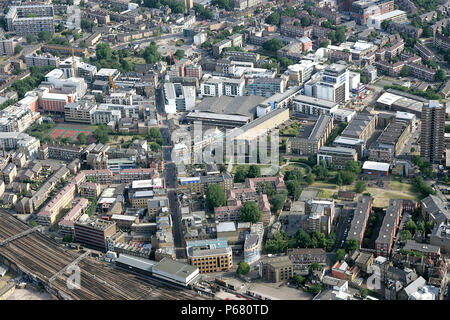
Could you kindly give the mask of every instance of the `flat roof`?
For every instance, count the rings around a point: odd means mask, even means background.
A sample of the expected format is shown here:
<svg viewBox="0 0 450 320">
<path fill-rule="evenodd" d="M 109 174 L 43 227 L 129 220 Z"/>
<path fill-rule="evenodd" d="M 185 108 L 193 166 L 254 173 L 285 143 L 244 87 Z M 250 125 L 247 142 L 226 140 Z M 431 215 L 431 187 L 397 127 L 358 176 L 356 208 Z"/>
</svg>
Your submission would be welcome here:
<svg viewBox="0 0 450 320">
<path fill-rule="evenodd" d="M 304 95 L 296 95 L 294 99 L 294 101 L 299 101 L 297 102 L 305 103 L 318 106 L 321 107 L 330 109 L 339 106 L 339 104 L 331 101 L 316 98 Z"/>
<path fill-rule="evenodd" d="M 385 171 L 389 171 L 390 164 L 388 163 L 379 162 L 369 161 L 365 161 L 362 168 L 364 170 L 370 170 Z"/>
<path fill-rule="evenodd" d="M 217 233 L 222 232 L 232 232 L 236 231 L 236 227 L 235 222 L 221 222 L 216 225 L 216 229 Z"/>
<path fill-rule="evenodd" d="M 186 116 L 186 118 L 199 118 L 199 119 L 203 118 L 207 119 L 223 121 L 227 121 L 248 122 L 250 119 L 250 117 L 239 115 L 224 114 L 218 113 L 208 112 L 194 111 L 190 111 Z"/>
<path fill-rule="evenodd" d="M 198 273 L 198 268 L 191 265 L 173 260 L 169 258 L 165 257 L 160 261 L 153 266 L 153 272 L 162 272 L 176 277 L 185 279 L 185 281 L 195 273 Z"/>
<path fill-rule="evenodd" d="M 377 103 L 381 103 L 387 105 L 391 105 L 396 101 L 402 98 L 402 97 L 391 93 L 385 92 L 387 93 L 384 93 L 378 98 Z"/>
<path fill-rule="evenodd" d="M 145 271 L 152 272 L 152 268 L 158 263 L 155 261 L 124 254 L 119 254 L 119 256 L 117 260 L 116 259 L 116 263 L 120 263 L 140 269 Z"/>
</svg>

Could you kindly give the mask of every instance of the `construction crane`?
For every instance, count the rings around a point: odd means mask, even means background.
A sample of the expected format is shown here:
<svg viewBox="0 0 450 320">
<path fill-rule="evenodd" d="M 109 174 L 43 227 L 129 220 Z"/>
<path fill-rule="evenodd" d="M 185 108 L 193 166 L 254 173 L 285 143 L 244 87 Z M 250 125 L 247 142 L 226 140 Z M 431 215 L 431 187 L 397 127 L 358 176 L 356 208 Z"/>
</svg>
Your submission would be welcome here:
<svg viewBox="0 0 450 320">
<path fill-rule="evenodd" d="M 111 75 L 109 75 L 109 80 L 110 84 L 113 89 L 114 94 L 117 87 L 114 82 Z"/>
<path fill-rule="evenodd" d="M 72 49 L 72 65 L 73 77 L 76 77 L 76 65 L 75 56 L 74 51 L 75 53 L 73 46 Z"/>
</svg>

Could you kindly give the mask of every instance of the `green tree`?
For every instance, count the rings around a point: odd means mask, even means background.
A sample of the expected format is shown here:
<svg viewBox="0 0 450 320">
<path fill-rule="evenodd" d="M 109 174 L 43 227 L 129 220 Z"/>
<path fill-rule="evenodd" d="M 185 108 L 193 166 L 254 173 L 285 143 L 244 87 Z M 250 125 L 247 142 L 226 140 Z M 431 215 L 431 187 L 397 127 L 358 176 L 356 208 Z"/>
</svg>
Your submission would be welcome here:
<svg viewBox="0 0 450 320">
<path fill-rule="evenodd" d="M 304 27 L 311 25 L 311 20 L 309 16 L 303 16 L 301 19 L 301 25 Z"/>
<path fill-rule="evenodd" d="M 408 230 L 402 230 L 400 233 L 400 237 L 402 241 L 406 241 L 412 239 L 412 235 L 410 231 Z"/>
<path fill-rule="evenodd" d="M 102 60 L 103 59 L 107 60 L 111 58 L 112 56 L 112 51 L 108 43 L 101 43 L 96 46 L 96 56 L 98 60 Z"/>
<path fill-rule="evenodd" d="M 427 26 L 428 27 L 423 28 L 423 31 L 422 36 L 427 38 L 432 37 L 433 37 L 433 29 L 431 27 Z"/>
<path fill-rule="evenodd" d="M 14 49 L 14 54 L 16 55 L 20 53 L 21 51 L 22 53 L 23 47 L 19 45 L 16 45 Z"/>
<path fill-rule="evenodd" d="M 447 76 L 445 71 L 442 69 L 438 69 L 435 75 L 435 80 L 438 81 L 445 81 Z"/>
<path fill-rule="evenodd" d="M 280 65 L 282 68 L 286 68 L 290 65 L 294 64 L 296 63 L 292 60 L 288 58 L 284 57 L 283 56 L 280 60 Z"/>
<path fill-rule="evenodd" d="M 299 248 L 307 248 L 311 246 L 311 238 L 307 232 L 302 229 L 300 229 L 296 232 L 295 236 L 296 244 Z"/>
<path fill-rule="evenodd" d="M 355 188 L 355 190 L 357 193 L 361 193 L 366 190 L 366 183 L 365 185 L 364 181 L 358 180 L 356 183 Z"/>
<path fill-rule="evenodd" d="M 315 296 L 321 292 L 322 290 L 322 286 L 318 284 L 314 284 L 312 285 L 308 288 L 308 292 L 310 293 L 314 296 Z"/>
<path fill-rule="evenodd" d="M 31 43 L 36 42 L 37 39 L 35 35 L 31 34 L 30 34 L 26 36 L 26 40 L 28 44 L 33 44 Z"/>
<path fill-rule="evenodd" d="M 92 28 L 93 28 L 95 24 L 92 20 L 88 19 L 82 19 L 80 24 L 81 28 L 83 31 L 87 31 L 92 32 Z"/>
<path fill-rule="evenodd" d="M 286 199 L 286 194 L 281 193 L 273 196 L 270 201 L 272 206 L 272 210 L 275 212 L 282 209 L 285 203 Z"/>
<path fill-rule="evenodd" d="M 178 49 L 174 54 L 175 58 L 179 60 L 183 58 L 185 54 L 184 50 L 182 50 Z"/>
<path fill-rule="evenodd" d="M 352 160 L 348 161 L 347 161 L 345 165 L 345 170 L 352 172 L 357 175 L 361 173 L 361 168 L 360 164 L 356 161 Z"/>
<path fill-rule="evenodd" d="M 224 189 L 219 185 L 217 184 L 213 184 L 209 186 L 208 186 L 206 194 L 206 203 L 209 209 L 212 210 L 217 207 L 224 206 L 226 205 L 226 197 Z"/>
<path fill-rule="evenodd" d="M 284 42 L 278 39 L 274 38 L 275 39 L 271 39 L 264 42 L 262 46 L 263 48 L 264 49 L 271 52 L 275 52 L 285 46 Z"/>
<path fill-rule="evenodd" d="M 366 298 L 368 296 L 369 292 L 367 288 L 365 288 L 361 287 L 359 290 L 360 295 L 362 298 Z"/>
<path fill-rule="evenodd" d="M 336 260 L 340 261 L 344 258 L 345 254 L 345 250 L 343 249 L 338 249 L 336 252 Z"/>
<path fill-rule="evenodd" d="M 86 144 L 88 140 L 87 136 L 83 133 L 80 133 L 77 137 L 77 141 L 81 144 Z"/>
<path fill-rule="evenodd" d="M 280 23 L 280 18 L 281 18 L 279 13 L 275 12 L 273 12 L 265 19 L 266 23 L 273 25 L 279 25 Z"/>
<path fill-rule="evenodd" d="M 103 144 L 105 144 L 110 141 L 109 140 L 108 129 L 106 125 L 100 125 L 94 130 L 93 135 L 93 137 L 99 142 Z"/>
<path fill-rule="evenodd" d="M 360 245 L 359 241 L 355 239 L 349 239 L 344 243 L 344 247 L 346 250 L 348 252 L 359 249 Z"/>
<path fill-rule="evenodd" d="M 248 167 L 242 166 L 238 166 L 238 167 L 234 176 L 234 182 L 243 182 L 247 176 L 248 172 Z"/>
<path fill-rule="evenodd" d="M 291 196 L 296 200 L 300 197 L 301 191 L 302 191 L 299 182 L 296 180 L 290 180 L 286 182 L 286 187 L 290 196 Z"/>
<path fill-rule="evenodd" d="M 306 183 L 309 185 L 312 185 L 310 184 L 314 183 L 315 179 L 315 175 L 311 173 L 307 175 L 306 179 Z"/>
<path fill-rule="evenodd" d="M 404 65 L 401 70 L 400 74 L 402 77 L 406 77 L 410 76 L 411 72 L 410 74 L 410 68 L 406 65 Z"/>
<path fill-rule="evenodd" d="M 145 60 L 147 64 L 154 64 L 159 61 L 161 60 L 161 56 L 158 52 L 158 48 L 155 42 L 153 42 L 143 50 L 142 55 L 142 56 Z"/>
<path fill-rule="evenodd" d="M 52 34 L 50 32 L 46 31 L 40 31 L 38 35 L 38 39 L 41 41 L 47 42 L 51 40 L 52 38 Z"/>
<path fill-rule="evenodd" d="M 247 275 L 250 271 L 250 266 L 245 261 L 241 261 L 239 264 L 238 269 L 237 267 L 236 273 L 239 275 Z"/>
<path fill-rule="evenodd" d="M 245 222 L 250 222 L 255 223 L 261 221 L 262 215 L 262 214 L 259 209 L 257 203 L 253 201 L 249 201 L 245 202 L 241 210 L 241 214 L 240 219 Z"/>
<path fill-rule="evenodd" d="M 259 166 L 257 165 L 250 165 L 248 170 L 247 177 L 250 178 L 254 178 L 261 177 L 261 171 Z"/>
<path fill-rule="evenodd" d="M 300 275 L 295 275 L 293 279 L 294 281 L 298 286 L 303 285 L 306 283 L 306 278 Z"/>
<path fill-rule="evenodd" d="M 156 142 L 151 142 L 150 145 L 150 149 L 154 152 L 156 152 L 160 150 L 161 149 L 161 145 Z"/>
</svg>

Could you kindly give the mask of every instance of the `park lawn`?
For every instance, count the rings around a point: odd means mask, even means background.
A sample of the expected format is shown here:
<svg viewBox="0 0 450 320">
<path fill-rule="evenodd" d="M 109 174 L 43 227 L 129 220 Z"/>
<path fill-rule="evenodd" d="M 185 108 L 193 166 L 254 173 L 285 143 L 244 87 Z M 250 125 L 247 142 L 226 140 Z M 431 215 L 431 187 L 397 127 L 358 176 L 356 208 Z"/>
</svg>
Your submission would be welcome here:
<svg viewBox="0 0 450 320">
<path fill-rule="evenodd" d="M 387 207 L 390 199 L 400 199 L 415 200 L 419 200 L 419 194 L 415 193 L 411 191 L 399 191 L 382 189 L 382 188 L 367 187 L 365 192 L 369 192 L 374 199 L 373 206 L 378 207 Z"/>
<path fill-rule="evenodd" d="M 316 181 L 311 185 L 310 186 L 311 188 L 320 189 L 325 189 L 334 190 L 336 193 L 339 189 L 339 186 L 335 184 L 323 182 L 321 181 Z"/>
<path fill-rule="evenodd" d="M 141 57 L 130 56 L 123 59 L 131 63 L 136 64 L 145 64 L 145 59 Z"/>
<path fill-rule="evenodd" d="M 321 189 L 319 189 L 319 192 L 317 196 L 318 198 L 327 199 L 332 198 L 335 193 L 334 191 L 325 190 Z"/>
<path fill-rule="evenodd" d="M 396 191 L 401 191 L 406 192 L 411 191 L 412 193 L 412 185 L 407 183 L 391 180 L 389 184 L 389 189 Z"/>
<path fill-rule="evenodd" d="M 307 171 L 305 167 L 297 163 L 288 163 L 290 164 L 286 166 L 281 169 L 281 173 L 283 174 L 287 171 L 295 169 L 299 169 L 303 175 L 306 175 Z"/>
</svg>

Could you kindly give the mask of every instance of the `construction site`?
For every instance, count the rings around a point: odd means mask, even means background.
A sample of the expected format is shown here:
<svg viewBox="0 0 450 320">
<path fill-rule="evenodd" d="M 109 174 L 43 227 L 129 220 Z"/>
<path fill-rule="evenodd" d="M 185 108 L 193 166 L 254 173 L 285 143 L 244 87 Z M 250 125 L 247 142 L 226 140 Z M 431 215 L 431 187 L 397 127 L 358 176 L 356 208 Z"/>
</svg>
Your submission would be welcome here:
<svg viewBox="0 0 450 320">
<path fill-rule="evenodd" d="M 68 249 L 60 245 L 40 232 L 40 227 L 32 228 L 4 211 L 0 210 L 0 263 L 6 266 L 16 274 L 23 275 L 35 284 L 41 284 L 55 299 L 74 300 L 186 300 L 204 299 L 192 291 L 156 281 L 144 276 L 130 273 L 89 257 L 90 250 L 80 253 Z M 80 268 L 80 288 L 68 289 L 68 278 L 72 275 L 65 272 L 75 265 Z"/>
</svg>

